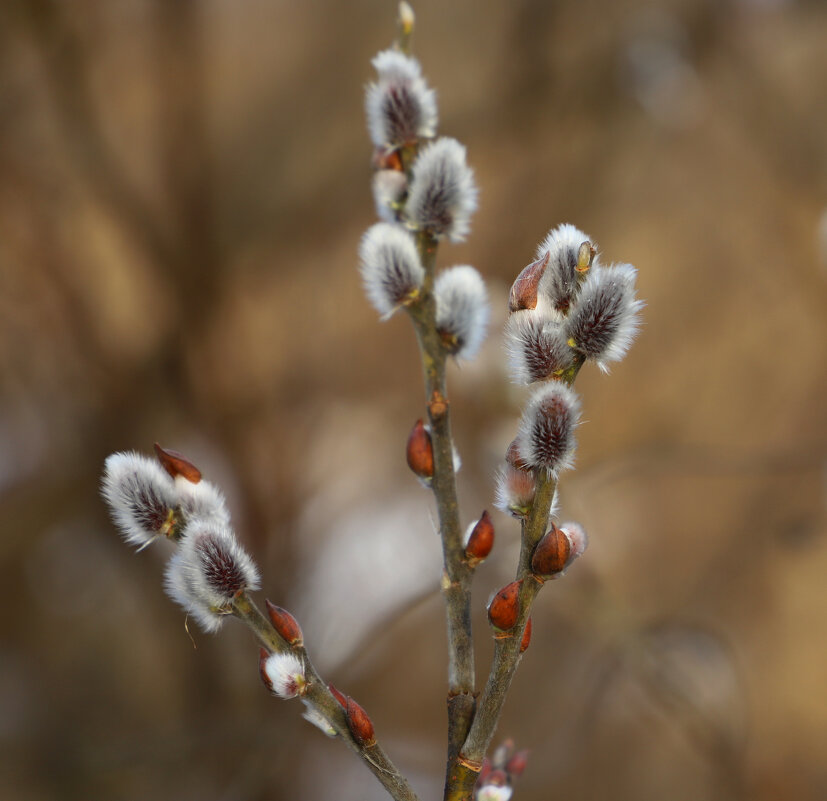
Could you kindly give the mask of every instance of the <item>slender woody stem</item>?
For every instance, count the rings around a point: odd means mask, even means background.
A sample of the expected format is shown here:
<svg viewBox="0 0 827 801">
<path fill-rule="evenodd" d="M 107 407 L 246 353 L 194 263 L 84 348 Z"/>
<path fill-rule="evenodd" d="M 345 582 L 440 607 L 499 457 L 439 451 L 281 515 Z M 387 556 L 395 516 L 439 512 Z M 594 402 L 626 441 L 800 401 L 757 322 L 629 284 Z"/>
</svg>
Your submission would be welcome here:
<svg viewBox="0 0 827 801">
<path fill-rule="evenodd" d="M 450 419 L 446 385 L 446 350 L 436 327 L 436 303 L 433 292 L 437 241 L 427 232 L 417 234 L 417 246 L 425 271 L 425 279 L 419 300 L 408 308 L 415 327 L 422 357 L 426 399 L 434 457 L 434 473 L 431 485 L 436 502 L 443 553 L 444 572 L 441 588 L 445 597 L 449 656 L 449 686 L 448 703 L 449 725 L 448 765 L 452 763 L 466 737 L 474 711 L 474 660 L 470 610 L 472 569 L 466 562 L 459 516 Z"/>
<path fill-rule="evenodd" d="M 492 740 L 506 697 L 521 657 L 520 648 L 525 627 L 530 615 L 532 604 L 544 583 L 531 572 L 531 560 L 533 551 L 547 529 L 551 506 L 557 486 L 557 477 L 541 470 L 537 476 L 535 496 L 528 516 L 522 523 L 521 547 L 516 578 L 522 580 L 519 596 L 519 613 L 517 623 L 506 635 L 495 638 L 495 653 L 486 685 L 480 697 L 474 718 L 467 737 L 450 770 L 453 775 L 450 791 L 445 793 L 445 801 L 470 801 L 483 760 Z M 583 363 L 581 358 L 561 377 L 569 386 L 573 383 Z"/>
<path fill-rule="evenodd" d="M 282 639 L 267 618 L 246 594 L 242 594 L 233 602 L 233 614 L 250 628 L 262 646 L 272 652 L 290 652 L 300 657 L 303 663 L 308 684 L 303 699 L 323 715 L 348 747 L 362 759 L 368 768 L 396 801 L 419 801 L 408 783 L 377 743 L 366 747 L 356 741 L 350 731 L 344 709 L 332 694 L 315 669 L 303 645 L 291 645 Z"/>
</svg>

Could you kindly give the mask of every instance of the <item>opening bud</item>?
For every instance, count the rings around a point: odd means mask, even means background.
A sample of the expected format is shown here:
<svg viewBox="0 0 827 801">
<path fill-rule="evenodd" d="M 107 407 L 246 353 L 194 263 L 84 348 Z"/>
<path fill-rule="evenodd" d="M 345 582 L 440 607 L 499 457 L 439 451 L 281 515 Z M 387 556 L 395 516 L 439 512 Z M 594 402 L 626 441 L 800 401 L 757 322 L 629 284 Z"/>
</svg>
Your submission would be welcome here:
<svg viewBox="0 0 827 801">
<path fill-rule="evenodd" d="M 305 699 L 302 700 L 306 710 L 302 713 L 302 717 L 307 721 L 321 730 L 327 737 L 335 737 L 337 732 L 328 719 L 318 710 L 314 707 Z"/>
<path fill-rule="evenodd" d="M 498 631 L 510 631 L 516 624 L 520 610 L 519 596 L 522 580 L 510 583 L 495 594 L 488 607 L 488 618 L 491 625 Z"/>
<path fill-rule="evenodd" d="M 483 279 L 476 269 L 467 265 L 453 266 L 444 271 L 437 277 L 434 288 L 436 307 L 436 326 L 446 350 L 458 359 L 470 359 L 475 356 L 485 338 L 490 312 L 486 289 Z"/>
<path fill-rule="evenodd" d="M 364 748 L 370 747 L 376 743 L 373 724 L 364 709 L 356 702 L 351 698 L 347 696 L 346 703 L 346 719 L 351 733 L 358 744 Z"/>
<path fill-rule="evenodd" d="M 528 648 L 530 644 L 532 633 L 532 620 L 530 616 L 526 624 L 521 642 L 519 651 L 522 655 Z"/>
<path fill-rule="evenodd" d="M 531 566 L 533 573 L 540 577 L 550 577 L 563 571 L 569 560 L 571 553 L 571 544 L 567 535 L 552 523 L 550 530 L 544 535 L 535 548 L 532 557 Z"/>
<path fill-rule="evenodd" d="M 559 528 L 567 537 L 571 546 L 571 553 L 568 564 L 570 564 L 577 558 L 583 554 L 588 545 L 588 535 L 584 528 L 579 524 L 575 522 L 567 522 Z"/>
<path fill-rule="evenodd" d="M 160 464 L 174 480 L 180 476 L 192 483 L 196 484 L 200 482 L 202 477 L 201 471 L 181 454 L 179 452 L 169 449 L 164 449 L 157 442 L 153 445 Z"/>
<path fill-rule="evenodd" d="M 415 424 L 409 436 L 406 449 L 407 462 L 410 468 L 425 486 L 429 488 L 434 472 L 434 459 L 433 448 L 430 433 L 420 418 Z"/>
<path fill-rule="evenodd" d="M 271 603 L 269 600 L 266 600 L 266 606 L 269 617 L 276 631 L 288 644 L 299 646 L 303 645 L 303 637 L 301 629 L 295 618 L 288 612 L 284 609 Z"/>
<path fill-rule="evenodd" d="M 523 519 L 527 517 L 531 509 L 536 491 L 536 478 L 534 472 L 529 469 L 518 469 L 507 463 L 499 473 L 497 479 L 495 502 L 497 508 L 518 519 Z"/>
<path fill-rule="evenodd" d="M 538 292 L 539 286 L 549 262 L 550 255 L 547 250 L 540 258 L 526 266 L 520 273 L 511 288 L 509 296 L 509 311 L 513 313 L 522 310 L 532 310 L 536 308 L 538 300 Z"/>
<path fill-rule="evenodd" d="M 471 564 L 476 565 L 487 557 L 493 548 L 495 531 L 490 516 L 486 510 L 482 514 L 479 520 L 475 523 L 470 525 L 466 534 L 465 547 L 465 554 Z"/>
<path fill-rule="evenodd" d="M 270 691 L 282 698 L 287 699 L 303 695 L 307 692 L 308 684 L 302 659 L 291 653 L 275 653 L 269 655 L 260 666 L 263 681 Z"/>
</svg>

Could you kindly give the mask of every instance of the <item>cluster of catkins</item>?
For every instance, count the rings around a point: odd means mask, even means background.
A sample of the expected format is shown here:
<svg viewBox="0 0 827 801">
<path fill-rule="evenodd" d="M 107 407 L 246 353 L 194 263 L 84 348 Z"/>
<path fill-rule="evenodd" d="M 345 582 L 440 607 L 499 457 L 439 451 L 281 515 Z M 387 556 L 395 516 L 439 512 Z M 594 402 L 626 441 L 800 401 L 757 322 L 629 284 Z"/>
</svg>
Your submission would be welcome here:
<svg viewBox="0 0 827 801">
<path fill-rule="evenodd" d="M 477 207 L 477 192 L 472 170 L 467 166 L 465 148 L 453 138 L 436 137 L 437 111 L 435 94 L 424 81 L 418 60 L 392 48 L 378 54 L 373 61 L 378 80 L 367 87 L 366 106 L 369 133 L 374 146 L 373 192 L 380 222 L 370 227 L 361 240 L 360 251 L 361 272 L 367 297 L 384 318 L 421 298 L 426 275 L 415 236 L 420 233 L 436 240 L 462 241 L 468 234 L 471 216 Z M 472 266 L 460 265 L 443 270 L 435 279 L 436 325 L 447 351 L 460 360 L 474 357 L 484 339 L 489 316 L 487 293 L 481 276 Z"/>
<path fill-rule="evenodd" d="M 233 600 L 241 594 L 259 588 L 259 575 L 256 565 L 237 540 L 222 493 L 211 483 L 202 479 L 200 471 L 179 454 L 156 445 L 157 462 L 136 452 L 114 453 L 107 458 L 102 483 L 102 493 L 110 508 L 113 520 L 128 543 L 143 548 L 160 538 L 166 538 L 178 545 L 165 570 L 166 592 L 207 632 L 216 632 L 227 615 L 231 613 Z"/>
<path fill-rule="evenodd" d="M 566 223 L 550 231 L 537 250 L 537 259 L 522 270 L 509 292 L 509 316 L 505 333 L 512 379 L 518 384 L 537 385 L 524 412 L 518 434 L 507 451 L 505 468 L 500 473 L 497 490 L 497 506 L 517 518 L 525 518 L 532 506 L 538 470 L 555 475 L 572 466 L 576 442 L 574 434 L 580 415 L 580 401 L 569 385 L 584 361 L 593 361 L 605 372 L 609 363 L 622 359 L 636 334 L 641 303 L 635 296 L 636 269 L 627 264 L 603 266 L 588 235 Z"/>
</svg>

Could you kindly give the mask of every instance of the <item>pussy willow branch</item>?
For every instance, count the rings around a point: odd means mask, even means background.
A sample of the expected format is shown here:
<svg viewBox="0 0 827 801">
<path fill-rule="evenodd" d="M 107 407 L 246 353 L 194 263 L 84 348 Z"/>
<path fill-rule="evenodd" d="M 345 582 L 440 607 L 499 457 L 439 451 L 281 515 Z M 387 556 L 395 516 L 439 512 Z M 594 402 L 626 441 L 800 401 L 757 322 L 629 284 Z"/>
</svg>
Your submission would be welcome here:
<svg viewBox="0 0 827 801">
<path fill-rule="evenodd" d="M 436 305 L 433 293 L 436 240 L 425 231 L 417 235 L 417 246 L 426 273 L 420 299 L 408 308 L 417 333 L 422 358 L 426 398 L 434 457 L 434 473 L 431 485 L 436 502 L 443 553 L 444 572 L 442 586 L 446 604 L 449 657 L 449 693 L 448 697 L 449 731 L 448 762 L 452 762 L 466 736 L 474 710 L 474 660 L 470 610 L 472 570 L 465 561 L 462 532 L 460 526 L 446 381 L 446 350 L 436 327 Z"/>
<path fill-rule="evenodd" d="M 521 524 L 521 547 L 516 578 L 522 581 L 519 597 L 519 613 L 517 623 L 509 632 L 495 638 L 495 651 L 489 676 L 478 703 L 475 716 L 466 739 L 451 770 L 455 778 L 445 796 L 445 801 L 467 801 L 472 798 L 474 787 L 484 758 L 494 734 L 509 689 L 520 660 L 520 647 L 526 623 L 529 619 L 533 602 L 542 587 L 543 582 L 535 577 L 531 569 L 531 560 L 534 549 L 545 533 L 548 525 L 551 506 L 557 486 L 557 478 L 549 473 L 539 472 L 535 495 L 528 517 Z M 572 384 L 583 362 L 579 360 L 561 377 L 568 385 Z"/>
<path fill-rule="evenodd" d="M 242 594 L 233 603 L 233 614 L 250 628 L 260 643 L 269 651 L 278 653 L 291 652 L 302 659 L 308 684 L 303 699 L 324 715 L 347 746 L 359 756 L 388 792 L 397 801 L 419 801 L 408 783 L 377 743 L 367 747 L 360 745 L 353 737 L 348 726 L 344 709 L 332 694 L 313 666 L 304 647 L 290 645 L 281 638 L 265 615 L 261 612 L 247 594 Z"/>
</svg>

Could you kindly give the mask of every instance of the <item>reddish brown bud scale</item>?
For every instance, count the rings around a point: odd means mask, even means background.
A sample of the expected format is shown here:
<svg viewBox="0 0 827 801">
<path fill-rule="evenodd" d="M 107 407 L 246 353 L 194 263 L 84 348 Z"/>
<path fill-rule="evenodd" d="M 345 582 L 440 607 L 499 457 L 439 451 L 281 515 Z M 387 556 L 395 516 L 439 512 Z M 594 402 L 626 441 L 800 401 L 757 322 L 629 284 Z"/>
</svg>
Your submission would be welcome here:
<svg viewBox="0 0 827 801">
<path fill-rule="evenodd" d="M 346 717 L 349 729 L 354 738 L 361 747 L 368 748 L 376 743 L 373 724 L 364 709 L 350 697 L 346 698 Z"/>
<path fill-rule="evenodd" d="M 266 606 L 269 617 L 278 634 L 289 644 L 299 646 L 303 645 L 303 635 L 300 626 L 294 617 L 288 612 L 282 608 L 273 604 L 269 600 L 265 600 Z"/>
<path fill-rule="evenodd" d="M 488 607 L 488 615 L 489 621 L 494 628 L 503 631 L 507 631 L 513 628 L 517 621 L 520 609 L 519 596 L 522 580 L 509 583 L 494 596 Z"/>
<path fill-rule="evenodd" d="M 520 273 L 511 288 L 509 299 L 509 312 L 515 312 L 521 310 L 531 310 L 537 307 L 538 290 L 539 284 L 544 274 L 550 258 L 550 252 L 546 251 L 543 257 L 525 267 Z"/>
<path fill-rule="evenodd" d="M 328 684 L 328 688 L 331 693 L 337 701 L 343 708 L 347 709 L 347 697 L 342 693 L 332 684 Z"/>
<path fill-rule="evenodd" d="M 403 166 L 401 157 L 398 148 L 377 147 L 374 151 L 372 161 L 373 170 L 384 170 L 386 169 L 398 171 L 403 171 Z"/>
<path fill-rule="evenodd" d="M 173 479 L 181 476 L 191 483 L 196 484 L 201 481 L 202 475 L 199 469 L 177 451 L 162 448 L 158 443 L 154 443 L 154 448 L 158 459 L 160 463 Z"/>
<path fill-rule="evenodd" d="M 479 520 L 474 527 L 468 540 L 465 551 L 467 557 L 472 560 L 477 561 L 481 561 L 489 555 L 493 547 L 495 530 L 489 514 L 486 509 L 482 514 Z"/>
<path fill-rule="evenodd" d="M 260 647 L 259 652 L 259 671 L 262 681 L 269 692 L 273 693 L 273 685 L 265 669 L 265 665 L 270 654 L 265 648 Z"/>
<path fill-rule="evenodd" d="M 528 648 L 530 644 L 532 633 L 532 620 L 529 616 L 528 622 L 527 620 L 524 630 L 523 636 L 521 642 L 519 651 L 522 655 Z"/>
<path fill-rule="evenodd" d="M 420 479 L 429 480 L 434 476 L 434 454 L 430 435 L 421 419 L 415 423 L 409 436 L 406 450 L 407 462 L 410 468 Z"/>
<path fill-rule="evenodd" d="M 532 556 L 531 567 L 533 572 L 539 576 L 551 576 L 563 570 L 571 554 L 571 545 L 567 536 L 558 528 L 552 524 L 551 528 L 543 537 L 537 545 Z"/>
<path fill-rule="evenodd" d="M 528 472 L 532 469 L 531 467 L 520 454 L 519 448 L 516 438 L 509 444 L 505 458 L 507 463 L 515 469 Z"/>
<path fill-rule="evenodd" d="M 506 765 L 505 770 L 512 779 L 521 775 L 527 766 L 528 754 L 528 750 L 522 750 L 513 755 Z"/>
</svg>

